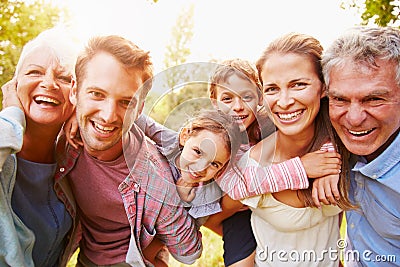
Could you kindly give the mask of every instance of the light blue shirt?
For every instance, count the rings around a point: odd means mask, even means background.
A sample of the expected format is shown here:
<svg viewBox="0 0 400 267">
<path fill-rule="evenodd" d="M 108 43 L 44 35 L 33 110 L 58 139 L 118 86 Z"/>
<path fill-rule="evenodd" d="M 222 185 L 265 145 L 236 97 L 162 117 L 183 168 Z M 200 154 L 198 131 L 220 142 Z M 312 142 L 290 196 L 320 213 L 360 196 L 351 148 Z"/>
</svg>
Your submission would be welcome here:
<svg viewBox="0 0 400 267">
<path fill-rule="evenodd" d="M 351 172 L 351 180 L 350 197 L 352 201 L 359 205 L 359 209 L 346 212 L 347 226 L 347 232 L 349 244 L 348 249 L 352 251 L 346 251 L 345 260 L 352 262 L 347 266 L 400 266 L 400 133 L 390 146 L 380 155 L 373 161 L 368 163 L 363 157 L 359 157 Z M 358 255 L 358 258 L 351 255 Z"/>
<path fill-rule="evenodd" d="M 21 220 L 15 213 L 11 205 L 11 198 L 13 191 L 16 177 L 17 161 L 15 154 L 10 155 L 10 153 L 16 153 L 22 148 L 23 135 L 25 127 L 25 119 L 23 111 L 14 106 L 3 109 L 0 113 L 0 170 L 0 205 L 0 266 L 19 266 L 30 267 L 34 266 L 32 254 L 35 238 L 32 232 Z"/>
</svg>

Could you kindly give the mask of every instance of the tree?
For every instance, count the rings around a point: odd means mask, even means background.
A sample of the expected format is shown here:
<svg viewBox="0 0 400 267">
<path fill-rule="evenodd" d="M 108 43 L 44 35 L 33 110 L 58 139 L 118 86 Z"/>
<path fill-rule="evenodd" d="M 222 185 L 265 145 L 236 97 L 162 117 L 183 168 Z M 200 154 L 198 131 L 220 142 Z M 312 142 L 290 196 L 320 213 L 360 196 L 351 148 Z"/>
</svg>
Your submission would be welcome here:
<svg viewBox="0 0 400 267">
<path fill-rule="evenodd" d="M 166 69 L 166 70 L 154 76 L 153 82 L 153 86 L 160 87 L 161 82 L 164 82 L 167 77 L 172 77 L 177 73 L 184 74 L 180 77 L 179 84 L 175 85 L 173 90 L 174 104 L 171 106 L 171 90 L 160 96 L 149 95 L 146 100 L 146 107 L 145 112 L 157 121 L 175 130 L 178 130 L 182 123 L 195 112 L 207 107 L 206 102 L 210 102 L 207 95 L 208 83 L 209 78 L 216 68 L 216 63 L 200 62 L 198 63 L 187 63 Z M 163 86 L 163 88 L 168 89 L 168 87 Z"/>
<path fill-rule="evenodd" d="M 358 0 L 352 0 L 348 1 L 342 1 L 342 8 L 350 7 L 348 8 L 358 9 L 359 13 L 361 14 L 362 24 L 365 25 L 373 23 L 379 26 L 399 26 L 400 22 L 398 18 L 400 14 L 400 0 L 365 0 L 365 2 Z"/>
<path fill-rule="evenodd" d="M 170 109 L 174 108 L 176 104 L 176 95 L 174 91 L 175 87 L 176 86 L 183 82 L 182 81 L 186 80 L 187 74 L 184 68 L 173 68 L 175 67 L 184 64 L 191 52 L 189 46 L 193 36 L 193 30 L 194 24 L 193 20 L 194 8 L 193 4 L 187 8 L 183 8 L 179 16 L 178 17 L 175 25 L 172 29 L 172 38 L 167 46 L 165 55 L 164 64 L 166 70 L 171 69 L 167 73 L 166 82 L 167 86 L 170 90 Z"/>
<path fill-rule="evenodd" d="M 0 84 L 2 85 L 12 78 L 21 50 L 25 43 L 37 36 L 42 31 L 52 27 L 58 23 L 67 15 L 66 11 L 52 5 L 44 0 L 34 0 L 30 1 L 16 0 L 1 0 L 0 5 Z"/>
</svg>

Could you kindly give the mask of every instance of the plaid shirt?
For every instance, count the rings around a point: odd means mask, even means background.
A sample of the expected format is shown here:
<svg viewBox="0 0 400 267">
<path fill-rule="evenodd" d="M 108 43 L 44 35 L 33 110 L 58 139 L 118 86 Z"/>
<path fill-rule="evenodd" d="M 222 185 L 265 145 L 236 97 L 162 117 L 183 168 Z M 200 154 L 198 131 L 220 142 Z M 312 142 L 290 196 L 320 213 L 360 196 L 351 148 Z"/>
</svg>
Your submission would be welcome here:
<svg viewBox="0 0 400 267">
<path fill-rule="evenodd" d="M 142 251 L 156 237 L 163 241 L 172 255 L 178 260 L 187 264 L 192 264 L 202 253 L 201 234 L 195 225 L 194 221 L 184 208 L 177 192 L 168 163 L 159 153 L 155 147 L 146 138 L 138 128 L 135 133 L 129 132 L 129 137 L 137 139 L 141 145 L 139 151 L 133 151 L 128 146 L 124 152 L 130 173 L 120 185 L 118 189 L 122 197 L 127 217 L 134 234 L 131 238 L 126 261 L 133 266 L 152 266 L 150 262 L 144 259 Z M 76 248 L 80 238 L 79 231 L 79 217 L 76 213 L 76 205 L 68 182 L 67 175 L 74 167 L 81 151 L 66 144 L 64 139 L 59 141 L 57 155 L 61 156 L 59 160 L 59 168 L 55 176 L 55 190 L 60 199 L 64 202 L 67 209 L 74 218 L 74 227 L 71 233 L 70 239 L 63 258 L 63 266 Z"/>
</svg>

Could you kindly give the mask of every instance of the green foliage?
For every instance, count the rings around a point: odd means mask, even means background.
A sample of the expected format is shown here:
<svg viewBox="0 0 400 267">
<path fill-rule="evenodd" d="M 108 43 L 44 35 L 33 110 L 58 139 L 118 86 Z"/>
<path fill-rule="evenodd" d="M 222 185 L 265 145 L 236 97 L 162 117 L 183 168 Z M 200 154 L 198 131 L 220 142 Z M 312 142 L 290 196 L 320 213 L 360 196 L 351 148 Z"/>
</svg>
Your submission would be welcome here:
<svg viewBox="0 0 400 267">
<path fill-rule="evenodd" d="M 187 8 L 183 8 L 180 14 L 177 19 L 176 23 L 172 29 L 171 33 L 172 37 L 169 43 L 166 48 L 164 63 L 165 69 L 168 69 L 172 68 L 174 69 L 168 71 L 166 78 L 166 83 L 167 87 L 171 90 L 169 105 L 168 109 L 171 110 L 176 106 L 176 100 L 174 92 L 175 86 L 180 84 L 184 79 L 186 81 L 185 70 L 178 68 L 173 68 L 173 67 L 178 66 L 185 63 L 187 59 L 191 52 L 189 46 L 193 36 L 193 30 L 194 24 L 193 20 L 194 8 L 193 4 Z"/>
<path fill-rule="evenodd" d="M 179 130 L 183 123 L 192 117 L 193 113 L 205 108 L 213 108 L 207 94 L 209 77 L 215 70 L 217 63 L 200 62 L 198 63 L 189 63 L 170 68 L 154 77 L 156 81 L 154 87 L 158 87 L 157 84 L 176 73 L 181 73 L 181 78 L 180 83 L 174 87 L 174 91 L 167 87 L 163 89 L 167 92 L 162 95 L 158 95 L 152 91 L 146 99 L 145 113 L 153 118 L 160 123 L 174 130 Z"/>
<path fill-rule="evenodd" d="M 16 0 L 1 0 L 0 5 L 0 84 L 2 85 L 12 78 L 21 50 L 25 43 L 37 36 L 42 31 L 45 29 L 50 28 L 60 22 L 62 17 L 66 16 L 66 12 L 52 5 L 44 0 L 34 0 L 30 1 Z"/>
<path fill-rule="evenodd" d="M 166 48 L 164 63 L 165 69 L 186 63 L 187 57 L 191 54 L 189 46 L 193 36 L 193 31 L 194 23 L 193 21 L 194 7 L 195 6 L 191 5 L 187 8 L 183 8 L 181 12 L 177 19 L 176 23 L 172 29 L 171 34 L 172 34 L 172 38 Z"/>
<path fill-rule="evenodd" d="M 358 0 L 351 0 L 347 5 L 351 8 L 358 9 L 359 13 L 361 13 L 362 24 L 366 25 L 372 22 L 373 23 L 379 26 L 394 26 L 399 23 L 398 18 L 400 14 L 400 0 L 365 0 L 365 2 Z M 346 5 L 346 3 L 342 1 L 342 7 Z"/>
<path fill-rule="evenodd" d="M 361 17 L 365 25 L 366 23 L 372 19 L 374 19 L 375 24 L 381 26 L 385 26 L 393 24 L 398 18 L 399 12 L 398 10 L 399 6 L 399 2 L 394 1 L 390 0 L 365 0 L 366 9 Z M 397 11 L 397 14 L 394 12 L 396 7 Z"/>
<path fill-rule="evenodd" d="M 144 112 L 148 114 L 157 121 L 174 130 L 179 130 L 183 123 L 187 121 L 194 113 L 206 107 L 211 108 L 210 101 L 207 95 L 207 83 L 194 83 L 192 84 L 188 84 L 180 88 L 176 88 L 175 92 L 170 92 L 161 96 L 150 94 L 146 100 L 146 106 L 149 110 Z M 171 97 L 174 97 L 175 101 L 174 107 L 171 107 L 170 103 Z"/>
</svg>

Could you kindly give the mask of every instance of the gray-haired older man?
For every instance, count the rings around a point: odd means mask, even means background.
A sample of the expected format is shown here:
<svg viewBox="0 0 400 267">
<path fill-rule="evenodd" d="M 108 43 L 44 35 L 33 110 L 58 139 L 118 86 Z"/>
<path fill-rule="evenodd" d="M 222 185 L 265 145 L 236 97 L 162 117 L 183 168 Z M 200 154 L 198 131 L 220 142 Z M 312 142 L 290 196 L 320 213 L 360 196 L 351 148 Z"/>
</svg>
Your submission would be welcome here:
<svg viewBox="0 0 400 267">
<path fill-rule="evenodd" d="M 400 30 L 388 27 L 356 27 L 337 39 L 327 50 L 322 61 L 325 80 L 328 88 L 330 116 L 333 125 L 342 141 L 348 150 L 355 155 L 352 161 L 350 197 L 359 208 L 346 212 L 349 247 L 353 252 L 346 255 L 345 259 L 350 265 L 369 266 L 376 266 L 377 262 L 385 261 L 385 266 L 400 266 L 400 137 L 399 133 L 400 123 Z"/>
</svg>

